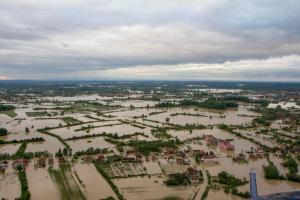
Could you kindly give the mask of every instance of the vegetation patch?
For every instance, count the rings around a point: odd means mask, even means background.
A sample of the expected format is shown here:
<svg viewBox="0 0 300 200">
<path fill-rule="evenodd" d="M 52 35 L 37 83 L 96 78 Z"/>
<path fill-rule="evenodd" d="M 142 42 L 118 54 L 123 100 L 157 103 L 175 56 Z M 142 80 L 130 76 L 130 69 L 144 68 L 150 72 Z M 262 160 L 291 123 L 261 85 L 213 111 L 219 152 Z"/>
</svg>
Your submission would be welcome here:
<svg viewBox="0 0 300 200">
<path fill-rule="evenodd" d="M 167 184 L 165 185 L 171 186 L 186 185 L 187 185 L 191 184 L 190 179 L 189 181 L 188 177 L 183 174 L 179 173 L 176 173 L 165 182 Z"/>
<path fill-rule="evenodd" d="M 281 180 L 285 178 L 281 175 L 280 175 L 279 171 L 275 165 L 274 166 L 273 162 L 269 161 L 269 164 L 267 166 L 263 166 L 264 174 L 265 178 L 268 179 L 272 179 Z"/>
<path fill-rule="evenodd" d="M 13 111 L 15 110 L 15 106 L 11 105 L 8 105 L 0 104 L 0 114 L 4 114 L 10 117 L 12 117 L 12 118 L 17 116 L 17 114 Z"/>
<path fill-rule="evenodd" d="M 82 122 L 81 121 L 72 117 L 63 117 L 62 120 L 68 125 L 74 124 L 78 124 Z"/>
<path fill-rule="evenodd" d="M 117 187 L 113 182 L 110 177 L 105 171 L 102 167 L 102 165 L 101 164 L 96 162 L 97 163 L 94 163 L 95 166 L 98 171 L 104 178 L 111 187 L 112 189 L 115 193 L 119 200 L 124 200 L 124 199 L 123 195 L 122 195 Z"/>
<path fill-rule="evenodd" d="M 8 135 L 8 132 L 6 128 L 0 128 L 0 136 L 4 136 Z"/>
<path fill-rule="evenodd" d="M 165 141 L 161 140 L 149 141 L 144 141 L 130 140 L 128 143 L 128 145 L 134 147 L 136 151 L 140 152 L 145 155 L 149 155 L 152 152 L 160 152 L 162 148 L 177 148 L 177 144 L 178 145 L 183 143 L 180 141 L 176 138 L 177 139 L 172 139 Z"/>
<path fill-rule="evenodd" d="M 211 109 L 224 110 L 228 108 L 237 108 L 238 106 L 239 105 L 235 102 L 229 101 L 218 101 L 212 98 L 207 100 L 203 102 L 201 102 L 199 101 L 186 99 L 180 102 L 180 105 L 183 106 L 193 106 L 200 107 L 208 109 Z"/>
<path fill-rule="evenodd" d="M 18 158 L 24 157 L 23 156 L 27 146 L 27 142 L 23 142 L 20 146 L 16 153 L 15 152 L 15 157 Z"/>
<path fill-rule="evenodd" d="M 152 128 L 151 133 L 154 137 L 164 139 L 168 139 L 172 138 L 172 135 L 168 134 L 166 129 L 164 128 L 155 128 L 157 129 L 153 129 Z"/>
<path fill-rule="evenodd" d="M 231 193 L 232 195 L 236 195 L 246 199 L 250 198 L 250 194 L 248 191 L 244 192 L 239 192 L 237 188 L 239 186 L 241 186 L 247 184 L 248 182 L 245 177 L 242 179 L 235 177 L 235 176 L 228 173 L 224 171 L 223 171 L 219 173 L 218 176 L 217 182 L 225 186 L 224 192 L 227 193 Z"/>
<path fill-rule="evenodd" d="M 62 200 L 84 200 L 85 198 L 82 192 L 76 182 L 71 172 L 71 168 L 70 164 L 61 164 L 60 166 L 59 164 L 59 169 L 54 169 L 51 167 L 48 168 L 48 171 L 51 177 L 57 185 L 59 190 L 60 196 Z"/>
<path fill-rule="evenodd" d="M 38 117 L 51 116 L 51 114 L 46 112 L 46 111 L 42 112 L 26 112 L 26 115 L 29 117 Z"/>
<path fill-rule="evenodd" d="M 21 186 L 21 195 L 19 199 L 20 200 L 29 200 L 31 195 L 31 194 L 28 187 L 28 183 L 25 170 L 21 167 L 19 167 L 18 170 L 18 176 Z"/>
</svg>

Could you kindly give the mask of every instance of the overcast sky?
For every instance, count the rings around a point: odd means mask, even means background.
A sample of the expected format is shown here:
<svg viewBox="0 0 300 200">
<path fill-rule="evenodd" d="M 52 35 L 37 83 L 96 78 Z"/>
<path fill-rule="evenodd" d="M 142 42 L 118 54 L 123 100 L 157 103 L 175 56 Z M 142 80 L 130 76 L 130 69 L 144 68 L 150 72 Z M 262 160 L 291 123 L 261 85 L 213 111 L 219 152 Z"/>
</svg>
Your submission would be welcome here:
<svg viewBox="0 0 300 200">
<path fill-rule="evenodd" d="M 98 80 L 109 79 L 180 80 L 235 80 L 300 81 L 300 0 L 294 0 L 178 0 L 28 0 L 0 0 L 0 79 L 83 79 Z"/>
</svg>

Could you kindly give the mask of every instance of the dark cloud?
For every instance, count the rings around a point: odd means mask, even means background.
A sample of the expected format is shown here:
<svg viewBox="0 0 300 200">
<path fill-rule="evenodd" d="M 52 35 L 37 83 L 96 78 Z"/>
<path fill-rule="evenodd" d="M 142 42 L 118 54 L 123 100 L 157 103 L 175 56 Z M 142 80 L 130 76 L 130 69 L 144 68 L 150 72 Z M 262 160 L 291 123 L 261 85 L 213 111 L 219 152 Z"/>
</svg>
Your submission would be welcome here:
<svg viewBox="0 0 300 200">
<path fill-rule="evenodd" d="M 205 0 L 201 1 L 191 0 L 158 1 L 152 0 L 128 0 L 120 1 L 98 0 L 47 0 L 43 1 L 27 0 L 1 0 L 0 5 L 0 76 L 15 78 L 50 78 L 72 76 L 76 78 L 87 78 L 86 73 L 97 71 L 114 70 L 116 74 L 120 68 L 131 69 L 141 66 L 160 66 L 170 70 L 169 66 L 186 65 L 192 63 L 222 64 L 231 61 L 249 60 L 260 59 L 265 60 L 271 57 L 280 57 L 300 54 L 300 2 L 296 0 L 277 1 L 271 0 L 255 0 L 251 1 L 233 0 Z M 279 74 L 284 74 L 286 80 L 290 76 L 293 81 L 300 68 L 293 68 L 296 72 L 292 72 L 283 68 Z M 244 78 L 245 69 L 235 74 L 230 73 L 233 78 L 237 77 Z M 204 72 L 208 76 L 213 76 L 209 68 Z M 290 63 L 282 63 L 287 69 Z M 269 69 L 263 73 L 270 73 Z M 251 74 L 256 77 L 260 74 Z M 269 76 L 274 77 L 275 73 Z"/>
</svg>

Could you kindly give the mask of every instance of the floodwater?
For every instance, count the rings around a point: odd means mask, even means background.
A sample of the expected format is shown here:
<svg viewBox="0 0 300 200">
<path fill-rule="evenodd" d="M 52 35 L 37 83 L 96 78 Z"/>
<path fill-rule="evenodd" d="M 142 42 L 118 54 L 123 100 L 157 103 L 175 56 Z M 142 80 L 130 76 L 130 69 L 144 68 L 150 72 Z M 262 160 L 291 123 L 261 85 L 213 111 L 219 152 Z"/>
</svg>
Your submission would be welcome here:
<svg viewBox="0 0 300 200">
<path fill-rule="evenodd" d="M 268 108 L 276 108 L 277 106 L 281 106 L 280 107 L 285 109 L 292 108 L 292 107 L 298 109 L 300 108 L 300 106 L 295 103 L 297 102 L 281 102 L 277 103 L 270 103 L 268 106 Z"/>
<path fill-rule="evenodd" d="M 31 194 L 31 199 L 34 200 L 41 200 L 39 199 L 48 200 L 59 200 L 59 193 L 47 170 L 47 168 L 35 168 L 34 166 L 34 162 L 31 162 L 27 168 L 26 171 L 29 188 L 29 190 Z"/>
<path fill-rule="evenodd" d="M 138 177 L 118 179 L 113 180 L 114 182 L 121 191 L 125 198 L 126 199 L 134 200 L 151 199 L 162 199 L 168 197 L 176 197 L 182 199 L 188 199 L 193 197 L 194 193 L 194 187 L 190 186 L 178 186 L 170 187 L 166 186 L 163 182 L 164 179 L 157 176 L 152 176 L 151 178 L 147 177 Z"/>
<path fill-rule="evenodd" d="M 88 138 L 84 139 L 72 140 L 67 142 L 70 146 L 72 149 L 74 153 L 78 151 L 82 151 L 87 149 L 91 147 L 96 148 L 104 149 L 105 148 L 112 148 L 115 146 L 105 141 L 103 137 L 97 137 L 95 138 Z"/>
<path fill-rule="evenodd" d="M 296 183 L 288 181 L 274 180 L 265 180 L 263 170 L 263 166 L 268 164 L 266 159 L 259 159 L 255 161 L 250 160 L 248 164 L 242 164 L 234 163 L 231 159 L 226 157 L 221 157 L 223 158 L 219 158 L 219 165 L 201 165 L 202 168 L 209 170 L 212 176 L 216 176 L 220 172 L 224 170 L 231 174 L 233 174 L 240 178 L 245 178 L 249 181 L 249 173 L 252 168 L 255 169 L 257 176 L 257 182 L 258 194 L 263 195 L 270 194 L 275 192 L 286 192 L 299 190 L 300 186 L 300 183 Z M 281 166 L 279 166 L 280 160 L 276 157 L 272 156 L 271 159 L 274 163 L 278 167 L 280 172 L 283 173 L 287 171 Z M 242 191 L 249 190 L 249 184 L 244 185 L 246 186 L 238 187 Z"/>
<path fill-rule="evenodd" d="M 218 199 L 227 200 L 243 200 L 243 198 L 237 196 L 224 193 L 222 190 L 213 190 L 211 189 L 208 194 L 208 195 L 207 199 L 210 200 L 220 200 Z"/>
<path fill-rule="evenodd" d="M 19 198 L 21 193 L 21 189 L 17 173 L 13 170 L 11 166 L 12 162 L 9 162 L 9 166 L 4 174 L 0 173 L 0 198 L 5 198 L 9 200 L 14 200 L 15 198 Z"/>
<path fill-rule="evenodd" d="M 82 125 L 52 129 L 50 132 L 58 135 L 65 139 L 80 136 L 105 133 L 116 133 L 120 136 L 140 132 L 145 133 L 149 138 L 138 136 L 139 140 L 150 140 L 155 139 L 151 134 L 151 126 L 165 127 L 166 118 L 170 118 L 170 123 L 183 125 L 188 124 L 218 125 L 223 123 L 228 125 L 247 124 L 260 114 L 247 110 L 253 105 L 245 104 L 240 104 L 238 108 L 222 111 L 197 108 L 192 107 L 178 108 L 144 108 L 148 105 L 153 106 L 158 102 L 138 100 L 126 100 L 119 98 L 109 105 L 122 105 L 123 109 L 117 108 L 107 114 L 115 117 L 97 116 L 95 112 L 77 113 L 66 113 L 64 117 L 69 116 L 84 122 L 90 122 Z M 249 151 L 259 146 L 249 141 L 235 136 L 216 127 L 206 129 L 186 130 L 168 130 L 168 133 L 182 141 L 206 135 L 212 135 L 218 139 L 228 139 L 236 148 L 232 151 L 224 151 L 217 147 L 207 147 L 205 140 L 198 140 L 186 142 L 181 148 L 189 147 L 206 151 L 213 151 L 219 159 L 219 164 L 196 164 L 191 156 L 192 164 L 203 170 L 209 170 L 213 176 L 224 170 L 241 178 L 246 177 L 249 181 L 249 173 L 251 168 L 255 169 L 257 173 L 258 192 L 262 195 L 278 192 L 285 192 L 299 190 L 300 184 L 288 181 L 266 180 L 263 176 L 263 166 L 268 164 L 266 159 L 250 160 L 248 164 L 241 164 L 233 162 L 230 156 Z M 0 114 L 0 127 L 5 127 L 10 132 L 8 136 L 0 137 L 0 140 L 18 140 L 36 137 L 43 137 L 45 142 L 28 143 L 26 152 L 47 151 L 53 154 L 64 147 L 56 138 L 37 132 L 37 128 L 52 127 L 66 124 L 60 119 L 36 119 L 32 117 L 27 117 L 26 112 L 32 112 L 35 107 L 57 106 L 57 104 L 48 103 L 40 105 L 30 104 L 16 109 L 17 117 L 13 118 Z M 161 199 L 167 197 L 175 197 L 183 199 L 189 199 L 193 197 L 199 187 L 191 186 L 167 187 L 163 182 L 167 178 L 159 176 L 162 172 L 157 161 L 153 162 L 144 162 L 143 166 L 151 176 L 125 178 L 124 179 L 112 179 L 126 199 L 138 200 L 143 199 Z M 88 199 L 99 199 L 111 196 L 116 197 L 111 188 L 105 180 L 97 171 L 93 164 L 77 162 L 73 168 L 80 180 L 82 189 Z M 50 177 L 46 168 L 35 169 L 32 161 L 27 170 L 28 183 L 33 200 L 40 199 L 59 199 L 59 195 L 55 184 Z M 6 173 L 0 175 L 0 197 L 5 194 L 4 198 L 13 199 L 20 196 L 20 185 L 17 176 L 10 166 Z M 97 148 L 109 148 L 115 150 L 113 145 L 105 141 L 103 137 L 96 137 L 66 141 L 74 152 L 85 150 L 90 147 Z M 114 99 L 110 97 L 104 97 L 96 95 L 85 95 L 87 96 L 63 97 L 43 97 L 44 100 L 59 101 L 67 101 L 90 100 L 106 104 L 106 100 Z M 279 145 L 270 139 L 270 135 L 263 134 L 259 135 L 255 134 L 255 130 L 236 130 L 245 136 L 256 140 L 270 147 Z M 209 194 L 207 199 L 231 199 L 238 200 L 242 198 L 223 193 L 222 189 L 219 191 L 210 190 Z M 14 154 L 21 144 L 8 144 L 0 146 L 0 153 L 7 153 Z M 278 168 L 282 175 L 288 172 L 281 164 L 283 160 L 271 154 L 270 158 Z M 118 119 L 134 121 L 147 125 L 136 124 L 145 128 L 136 127 L 129 124 L 119 124 Z M 285 126 L 282 121 L 275 121 L 271 127 L 280 129 Z M 100 119 L 112 120 L 100 122 L 91 122 L 95 120 L 84 116 L 87 114 Z M 86 130 L 75 131 L 87 125 L 102 126 Z M 289 132 L 280 130 L 283 134 L 298 136 L 297 132 Z M 249 183 L 237 189 L 241 191 L 249 190 Z M 284 107 L 290 107 L 294 105 L 289 103 L 278 103 Z M 235 92 L 237 91 L 217 90 L 209 92 Z M 154 122 L 141 119 L 142 114 L 147 119 L 158 121 Z M 25 127 L 30 127 L 30 133 L 25 133 Z M 207 184 L 200 184 L 202 192 Z M 129 109 L 130 105 L 134 105 L 135 109 Z M 184 115 L 186 113 L 195 115 Z M 59 115 L 54 117 L 63 117 Z"/>
<path fill-rule="evenodd" d="M 5 145 L 0 145 L 0 154 L 4 154 L 7 153 L 11 155 L 16 153 L 16 152 L 20 146 L 20 144 L 3 144 Z"/>
<path fill-rule="evenodd" d="M 88 133 L 85 129 L 85 131 L 74 131 L 77 129 L 81 127 L 82 126 L 71 127 L 57 128 L 59 129 L 50 130 L 50 132 L 58 135 L 65 139 L 67 138 L 71 138 L 74 136 L 80 136 L 96 134 L 100 134 L 104 132 L 109 133 L 116 133 L 120 136 L 125 135 L 132 134 L 136 132 L 144 132 L 145 134 L 149 134 L 151 133 L 151 129 L 147 127 L 144 129 L 138 128 L 140 127 L 135 127 L 129 124 L 119 124 L 121 122 L 107 122 L 104 124 L 112 124 L 112 126 L 108 126 L 98 127 L 91 129 Z M 87 127 L 87 124 L 83 125 Z M 118 124 L 118 125 L 114 125 L 114 124 Z"/>
<path fill-rule="evenodd" d="M 96 200 L 106 198 L 110 196 L 114 197 L 116 200 L 117 198 L 115 194 L 108 183 L 106 181 L 100 174 L 92 163 L 90 164 L 84 163 L 86 164 L 80 163 L 78 163 L 74 165 L 75 171 L 82 182 L 84 190 L 86 194 L 87 199 L 92 200 Z"/>
<path fill-rule="evenodd" d="M 250 106 L 248 105 L 240 104 L 238 109 L 233 109 L 224 111 L 214 110 L 202 109 L 182 108 L 178 108 L 168 109 L 168 112 L 162 113 L 161 114 L 148 116 L 148 119 L 165 122 L 167 117 L 170 118 L 170 123 L 182 125 L 188 124 L 192 124 L 213 125 L 221 124 L 223 123 L 229 125 L 237 125 L 246 124 L 250 123 L 255 116 L 259 116 L 257 113 L 247 110 Z M 180 113 L 198 114 L 204 116 L 196 116 L 184 115 Z M 171 116 L 173 115 L 177 113 L 179 115 Z"/>
<path fill-rule="evenodd" d="M 137 100 L 127 100 L 125 101 L 113 101 L 113 102 L 109 104 L 112 105 L 121 105 L 123 107 L 130 107 L 132 105 L 135 107 L 145 107 L 149 106 L 151 107 L 156 106 L 154 105 L 159 103 L 157 101 L 153 101 Z"/>
</svg>

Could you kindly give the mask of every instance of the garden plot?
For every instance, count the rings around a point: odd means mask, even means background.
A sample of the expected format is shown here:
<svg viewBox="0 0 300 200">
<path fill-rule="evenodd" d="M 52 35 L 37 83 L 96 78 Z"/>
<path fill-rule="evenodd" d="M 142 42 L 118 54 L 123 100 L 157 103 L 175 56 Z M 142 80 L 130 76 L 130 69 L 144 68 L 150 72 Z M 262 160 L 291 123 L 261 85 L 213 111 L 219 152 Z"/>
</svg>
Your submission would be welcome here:
<svg viewBox="0 0 300 200">
<path fill-rule="evenodd" d="M 134 176 L 139 175 L 146 174 L 146 172 L 144 169 L 142 164 L 140 163 L 124 163 L 119 162 L 115 163 L 112 163 L 111 166 L 111 170 L 112 174 L 110 174 L 114 177 L 123 177 Z"/>
<path fill-rule="evenodd" d="M 49 172 L 51 177 L 57 185 L 60 195 L 61 199 L 65 200 L 84 200 L 85 198 L 79 186 L 75 180 L 72 174 L 70 165 L 68 164 L 64 164 L 59 166 L 59 169 L 57 169 L 49 168 Z"/>
<path fill-rule="evenodd" d="M 164 173 L 170 175 L 168 174 L 182 173 L 186 171 L 190 165 L 182 165 L 175 163 L 167 161 L 169 160 L 164 159 L 160 159 L 158 160 L 161 168 Z"/>
</svg>

